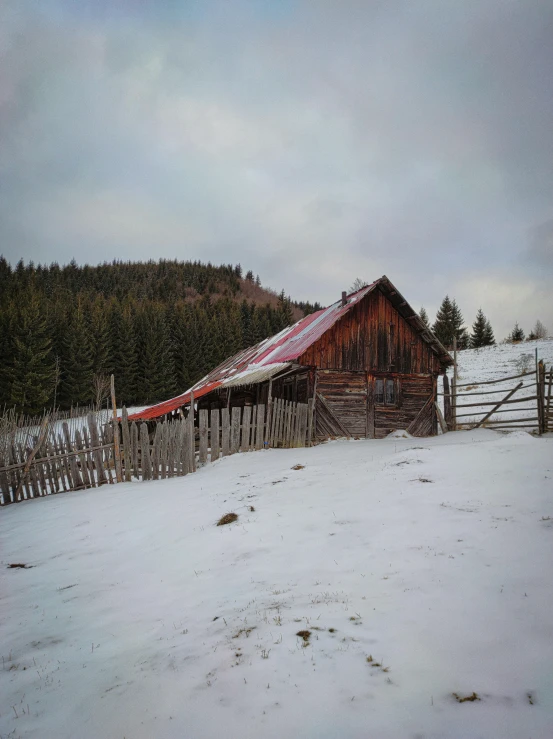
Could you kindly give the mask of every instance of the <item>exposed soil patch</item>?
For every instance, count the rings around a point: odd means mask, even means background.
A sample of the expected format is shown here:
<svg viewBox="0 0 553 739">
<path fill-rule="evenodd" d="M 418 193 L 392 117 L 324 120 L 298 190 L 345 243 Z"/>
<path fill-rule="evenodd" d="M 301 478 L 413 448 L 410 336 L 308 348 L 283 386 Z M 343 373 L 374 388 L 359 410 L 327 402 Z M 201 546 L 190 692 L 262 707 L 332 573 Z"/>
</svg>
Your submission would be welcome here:
<svg viewBox="0 0 553 739">
<path fill-rule="evenodd" d="M 308 642 L 311 635 L 311 632 L 308 630 L 301 630 L 297 632 L 297 636 L 302 638 L 305 643 L 307 643 Z"/>
<path fill-rule="evenodd" d="M 16 569 L 14 568 L 29 569 L 33 567 L 34 566 L 23 563 L 11 563 L 7 565 L 8 570 L 9 569 Z"/>
</svg>

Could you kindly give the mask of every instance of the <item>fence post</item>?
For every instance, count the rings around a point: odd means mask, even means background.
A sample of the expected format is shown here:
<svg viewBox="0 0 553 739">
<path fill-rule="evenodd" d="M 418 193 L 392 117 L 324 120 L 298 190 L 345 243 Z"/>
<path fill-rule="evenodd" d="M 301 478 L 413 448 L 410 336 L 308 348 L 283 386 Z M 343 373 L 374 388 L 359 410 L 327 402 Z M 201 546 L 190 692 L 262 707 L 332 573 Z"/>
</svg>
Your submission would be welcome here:
<svg viewBox="0 0 553 739">
<path fill-rule="evenodd" d="M 454 366 L 453 370 L 452 393 L 452 414 L 453 430 L 456 431 L 457 429 L 457 361 L 457 340 L 455 336 L 453 340 Z"/>
<path fill-rule="evenodd" d="M 212 462 L 218 459 L 219 457 L 219 409 L 211 409 L 211 424 L 210 433 L 211 437 L 210 441 L 211 451 L 210 461 Z"/>
<path fill-rule="evenodd" d="M 121 458 L 119 438 L 119 425 L 117 417 L 117 409 L 115 395 L 115 387 L 114 376 L 112 373 L 111 378 L 111 397 L 113 421 L 114 443 L 114 451 L 116 474 L 116 479 L 118 483 L 122 482 L 121 462 Z"/>
<path fill-rule="evenodd" d="M 230 453 L 233 454 L 240 451 L 240 432 L 241 410 L 240 406 L 235 406 L 232 408 L 231 419 L 231 446 Z"/>
<path fill-rule="evenodd" d="M 549 365 L 549 387 L 547 391 L 547 405 L 545 409 L 545 430 L 549 432 L 549 425 L 551 421 L 551 387 L 553 384 L 553 365 Z"/>
<path fill-rule="evenodd" d="M 543 360 L 539 360 L 537 368 L 537 388 L 538 390 L 537 395 L 539 427 L 539 434 L 545 433 L 547 430 L 546 426 L 545 399 L 545 369 Z M 537 355 L 537 347 L 536 349 L 536 357 Z"/>
<path fill-rule="evenodd" d="M 199 412 L 199 463 L 207 463 L 208 434 L 208 409 L 201 409 Z"/>
<path fill-rule="evenodd" d="M 132 477 L 131 462 L 132 458 L 130 434 L 129 429 L 127 408 L 123 405 L 122 412 L 122 419 L 121 423 L 123 446 L 123 454 L 125 477 L 125 482 L 130 482 Z"/>
<path fill-rule="evenodd" d="M 195 413 L 194 404 L 194 394 L 191 390 L 190 407 L 188 419 L 189 425 L 189 437 L 190 447 L 189 451 L 190 455 L 190 467 L 189 465 L 190 472 L 196 472 L 195 445 L 195 434 L 194 417 Z"/>
</svg>

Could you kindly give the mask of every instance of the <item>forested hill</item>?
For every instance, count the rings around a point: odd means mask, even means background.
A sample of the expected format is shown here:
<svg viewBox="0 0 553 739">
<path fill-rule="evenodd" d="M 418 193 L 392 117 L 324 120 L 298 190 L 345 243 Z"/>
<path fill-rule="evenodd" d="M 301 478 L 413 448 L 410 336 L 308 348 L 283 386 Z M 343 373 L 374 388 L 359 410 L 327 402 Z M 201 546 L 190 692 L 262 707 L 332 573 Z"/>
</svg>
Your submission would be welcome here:
<svg viewBox="0 0 553 739">
<path fill-rule="evenodd" d="M 170 397 L 185 390 L 228 356 L 269 336 L 321 306 L 292 302 L 286 296 L 263 288 L 251 271 L 244 275 L 240 265 L 215 266 L 198 262 L 159 261 L 146 263 L 118 262 L 96 266 L 60 265 L 40 266 L 19 262 L 14 269 L 0 256 L 0 406 L 16 407 L 24 413 L 34 413 L 54 405 L 61 408 L 92 403 L 105 394 L 103 379 L 115 373 L 118 401 L 127 405 L 150 403 Z"/>
</svg>

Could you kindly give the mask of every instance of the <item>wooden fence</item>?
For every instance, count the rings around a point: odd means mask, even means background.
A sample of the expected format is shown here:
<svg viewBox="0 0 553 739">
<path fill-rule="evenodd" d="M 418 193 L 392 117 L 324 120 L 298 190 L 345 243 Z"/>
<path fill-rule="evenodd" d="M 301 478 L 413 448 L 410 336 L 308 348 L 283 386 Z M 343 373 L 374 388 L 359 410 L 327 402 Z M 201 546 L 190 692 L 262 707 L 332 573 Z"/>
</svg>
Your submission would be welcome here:
<svg viewBox="0 0 553 739">
<path fill-rule="evenodd" d="M 541 434 L 553 429 L 553 400 L 552 396 L 553 368 L 547 369 L 542 361 L 538 361 L 535 370 L 493 380 L 468 383 L 457 383 L 455 373 L 451 387 L 448 377 L 444 375 L 444 386 L 443 399 L 445 430 L 473 429 L 483 427 L 499 430 L 523 429 Z"/>
<path fill-rule="evenodd" d="M 198 465 L 216 461 L 221 456 L 269 448 L 303 447 L 311 443 L 313 436 L 313 401 L 303 405 L 274 398 L 267 408 L 263 405 L 207 410 L 189 416 L 175 421 L 152 424 L 129 422 L 125 408 L 118 424 L 109 423 L 99 427 L 94 414 L 89 414 L 86 425 L 70 434 L 67 422 L 49 426 L 46 418 L 31 444 L 25 445 L 14 436 L 4 445 L 7 451 L 0 461 L 0 505 L 62 492 L 80 490 L 123 481 L 161 479 L 193 473 Z"/>
</svg>

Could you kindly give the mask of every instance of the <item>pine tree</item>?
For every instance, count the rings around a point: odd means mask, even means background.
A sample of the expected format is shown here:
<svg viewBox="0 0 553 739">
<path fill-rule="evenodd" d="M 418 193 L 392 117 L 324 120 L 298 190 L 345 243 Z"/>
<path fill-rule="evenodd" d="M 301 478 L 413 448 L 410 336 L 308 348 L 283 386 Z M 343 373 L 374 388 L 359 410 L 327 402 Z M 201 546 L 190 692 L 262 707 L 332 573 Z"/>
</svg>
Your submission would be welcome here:
<svg viewBox="0 0 553 739">
<path fill-rule="evenodd" d="M 150 303 L 145 306 L 141 313 L 139 322 L 140 340 L 138 379 L 139 394 L 143 402 L 150 403 L 161 401 L 174 395 L 176 391 L 174 365 L 174 358 L 172 350 L 170 334 L 164 308 L 158 304 Z"/>
<path fill-rule="evenodd" d="M 432 329 L 434 334 L 445 347 L 449 349 L 453 348 L 453 341 L 456 337 L 458 350 L 467 348 L 469 341 L 468 333 L 466 329 L 463 325 L 464 321 L 462 314 L 454 299 L 452 302 L 447 294 L 438 311 L 435 322 Z"/>
<path fill-rule="evenodd" d="M 14 317 L 11 338 L 12 350 L 10 404 L 16 407 L 19 412 L 32 415 L 41 413 L 51 398 L 53 374 L 53 361 L 51 353 L 51 341 L 48 334 L 48 325 L 43 303 L 37 294 L 31 294 Z"/>
<path fill-rule="evenodd" d="M 278 311 L 280 319 L 281 329 L 291 325 L 293 322 L 293 315 L 290 298 L 286 298 L 284 290 L 282 290 L 278 298 Z"/>
<path fill-rule="evenodd" d="M 454 321 L 454 314 L 453 305 L 448 295 L 446 295 L 437 313 L 435 322 L 432 328 L 433 332 L 441 343 L 446 347 L 450 347 L 453 343 L 453 338 L 455 334 L 453 325 Z"/>
<path fill-rule="evenodd" d="M 60 392 L 60 400 L 64 407 L 68 408 L 77 405 L 88 405 L 93 399 L 93 357 L 90 336 L 90 328 L 86 319 L 81 305 L 77 305 L 67 326 L 64 341 L 64 349 L 62 365 L 62 378 Z"/>
<path fill-rule="evenodd" d="M 430 327 L 429 318 L 427 313 L 424 307 L 422 305 L 421 308 L 419 312 L 419 315 L 424 324 L 428 327 Z"/>
<path fill-rule="evenodd" d="M 137 343 L 133 315 L 129 305 L 123 306 L 117 302 L 112 305 L 110 319 L 110 353 L 116 388 L 118 405 L 124 405 L 128 407 L 133 404 L 141 401 L 138 391 L 137 382 L 138 361 L 137 350 Z"/>
<path fill-rule="evenodd" d="M 484 334 L 484 346 L 495 345 L 495 339 L 493 330 L 490 321 L 486 319 L 486 324 Z"/>
<path fill-rule="evenodd" d="M 511 333 L 508 338 L 508 342 L 509 341 L 513 343 L 524 341 L 525 335 L 523 330 L 519 326 L 517 321 Z"/>
<path fill-rule="evenodd" d="M 476 319 L 472 328 L 472 333 L 470 337 L 470 348 L 478 348 L 490 345 L 495 343 L 491 324 L 485 316 L 481 308 L 480 308 L 477 313 Z"/>
</svg>

